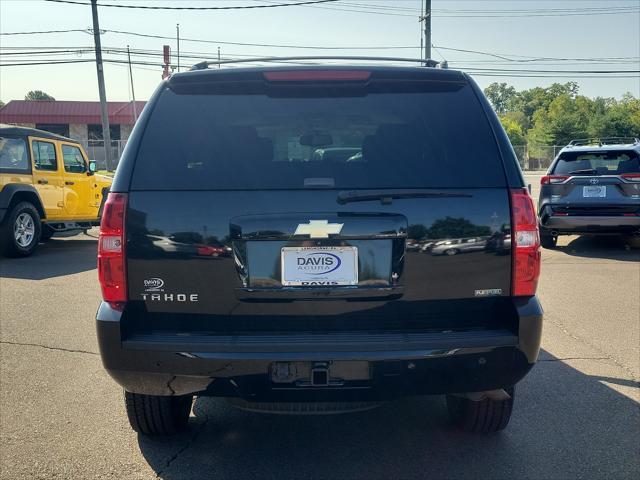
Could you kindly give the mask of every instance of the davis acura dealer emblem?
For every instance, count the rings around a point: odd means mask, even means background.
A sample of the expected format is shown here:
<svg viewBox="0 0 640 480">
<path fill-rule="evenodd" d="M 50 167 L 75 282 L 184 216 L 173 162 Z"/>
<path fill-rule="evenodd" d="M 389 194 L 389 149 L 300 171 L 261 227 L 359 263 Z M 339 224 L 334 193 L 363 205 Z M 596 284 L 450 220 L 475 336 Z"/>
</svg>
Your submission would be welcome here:
<svg viewBox="0 0 640 480">
<path fill-rule="evenodd" d="M 334 223 L 329 223 L 328 220 L 310 220 L 308 224 L 299 224 L 296 229 L 294 235 L 308 235 L 312 238 L 328 238 L 330 234 L 339 234 L 341 231 L 344 224 Z"/>
</svg>

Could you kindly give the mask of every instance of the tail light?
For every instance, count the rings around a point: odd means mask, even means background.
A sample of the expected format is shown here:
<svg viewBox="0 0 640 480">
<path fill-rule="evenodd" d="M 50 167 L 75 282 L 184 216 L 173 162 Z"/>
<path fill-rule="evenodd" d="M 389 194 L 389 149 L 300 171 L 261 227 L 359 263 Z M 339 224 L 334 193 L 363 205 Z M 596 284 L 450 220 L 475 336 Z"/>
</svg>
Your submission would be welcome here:
<svg viewBox="0 0 640 480">
<path fill-rule="evenodd" d="M 127 292 L 125 262 L 125 216 L 127 204 L 127 195 L 123 193 L 109 193 L 103 211 L 101 222 L 98 249 L 98 275 L 104 301 L 113 304 L 123 303 L 127 301 Z"/>
<path fill-rule="evenodd" d="M 541 177 L 541 185 L 545 185 L 561 183 L 570 178 L 569 176 L 565 175 L 549 175 Z"/>
<path fill-rule="evenodd" d="M 635 182 L 640 182 L 640 173 L 630 173 L 626 174 L 622 174 L 621 177 L 622 178 L 628 181 Z"/>
<path fill-rule="evenodd" d="M 535 294 L 540 273 L 541 256 L 540 251 L 540 242 L 537 217 L 533 201 L 526 189 L 513 189 L 509 192 L 511 196 L 513 243 L 513 281 L 512 295 L 517 296 L 531 296 Z"/>
</svg>

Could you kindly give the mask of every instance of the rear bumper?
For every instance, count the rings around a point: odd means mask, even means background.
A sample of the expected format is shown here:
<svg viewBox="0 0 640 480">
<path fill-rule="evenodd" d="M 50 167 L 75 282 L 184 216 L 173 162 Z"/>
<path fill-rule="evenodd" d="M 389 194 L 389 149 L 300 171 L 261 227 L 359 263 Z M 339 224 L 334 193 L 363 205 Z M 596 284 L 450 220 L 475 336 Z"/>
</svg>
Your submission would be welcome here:
<svg viewBox="0 0 640 480">
<path fill-rule="evenodd" d="M 129 392 L 157 395 L 197 394 L 215 396 L 238 397 L 253 401 L 308 401 L 383 400 L 405 395 L 453 393 L 490 390 L 513 385 L 525 376 L 537 359 L 542 327 L 542 309 L 536 297 L 515 299 L 519 317 L 519 330 L 517 334 L 506 330 L 401 334 L 339 333 L 335 334 L 201 337 L 188 337 L 137 335 L 122 341 L 119 318 L 121 313 L 102 303 L 97 316 L 97 332 L 103 364 L 111 376 Z M 274 383 L 271 375 L 274 362 L 324 363 L 337 369 L 356 363 L 366 362 L 369 372 L 366 378 L 344 380 L 339 386 L 312 387 L 291 383 Z"/>
<path fill-rule="evenodd" d="M 545 209 L 540 216 L 540 226 L 548 230 L 555 230 L 561 233 L 630 233 L 640 230 L 640 216 L 625 216 L 621 215 L 609 216 L 600 215 L 596 216 L 576 215 L 558 216 L 549 214 Z"/>
</svg>

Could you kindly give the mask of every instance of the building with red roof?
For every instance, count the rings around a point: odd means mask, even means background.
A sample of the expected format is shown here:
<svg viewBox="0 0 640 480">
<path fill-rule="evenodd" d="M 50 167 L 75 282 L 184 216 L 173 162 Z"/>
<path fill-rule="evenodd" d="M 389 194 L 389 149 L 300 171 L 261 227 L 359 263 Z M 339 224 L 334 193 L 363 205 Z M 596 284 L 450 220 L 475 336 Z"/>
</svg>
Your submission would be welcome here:
<svg viewBox="0 0 640 480">
<path fill-rule="evenodd" d="M 102 141 L 101 111 L 99 102 L 83 101 L 13 100 L 0 109 L 0 123 L 17 125 L 36 128 L 72 138 L 79 141 L 85 145 L 89 145 L 90 141 Z M 126 141 L 136 120 L 147 102 L 139 101 L 134 103 L 130 102 L 108 102 L 108 108 L 111 137 L 113 141 Z"/>
</svg>

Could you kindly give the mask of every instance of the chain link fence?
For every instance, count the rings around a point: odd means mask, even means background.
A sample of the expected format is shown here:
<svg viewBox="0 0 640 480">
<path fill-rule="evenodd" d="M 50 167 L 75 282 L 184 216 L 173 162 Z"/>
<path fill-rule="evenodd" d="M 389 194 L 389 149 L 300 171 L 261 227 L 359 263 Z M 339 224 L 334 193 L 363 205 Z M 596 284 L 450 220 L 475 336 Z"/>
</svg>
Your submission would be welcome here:
<svg viewBox="0 0 640 480">
<path fill-rule="evenodd" d="M 82 143 L 87 153 L 89 159 L 95 161 L 98 170 L 115 170 L 122 153 L 127 142 L 126 140 L 115 140 L 111 141 L 111 150 L 110 152 L 113 165 L 110 169 L 105 158 L 104 140 L 89 140 Z"/>
<path fill-rule="evenodd" d="M 549 167 L 559 152 L 564 146 L 552 145 L 515 145 L 513 148 L 523 171 L 546 171 Z"/>
</svg>

